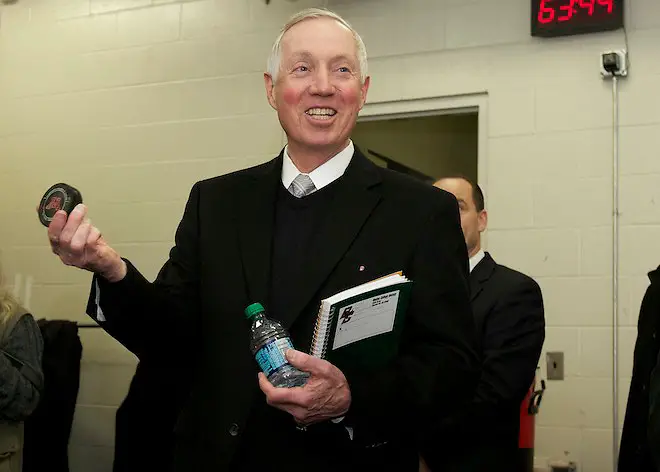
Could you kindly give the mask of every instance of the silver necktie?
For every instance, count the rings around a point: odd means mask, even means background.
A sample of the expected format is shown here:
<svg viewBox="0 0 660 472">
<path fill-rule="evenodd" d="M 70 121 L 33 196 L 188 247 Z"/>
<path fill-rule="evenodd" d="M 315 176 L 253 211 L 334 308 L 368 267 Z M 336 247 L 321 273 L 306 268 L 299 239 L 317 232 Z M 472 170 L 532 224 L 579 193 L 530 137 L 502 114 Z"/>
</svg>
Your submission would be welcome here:
<svg viewBox="0 0 660 472">
<path fill-rule="evenodd" d="M 292 195 L 298 198 L 301 198 L 310 194 L 317 190 L 313 182 L 309 176 L 304 174 L 299 174 L 293 181 L 289 187 L 288 190 Z"/>
</svg>

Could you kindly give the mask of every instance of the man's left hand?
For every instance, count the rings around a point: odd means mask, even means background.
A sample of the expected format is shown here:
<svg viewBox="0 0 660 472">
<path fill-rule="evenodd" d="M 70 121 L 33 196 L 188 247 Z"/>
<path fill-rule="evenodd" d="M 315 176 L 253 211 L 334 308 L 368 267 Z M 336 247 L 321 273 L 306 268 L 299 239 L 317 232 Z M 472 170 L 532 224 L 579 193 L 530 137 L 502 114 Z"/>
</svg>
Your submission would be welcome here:
<svg viewBox="0 0 660 472">
<path fill-rule="evenodd" d="M 291 349 L 286 351 L 286 356 L 289 363 L 300 370 L 311 374 L 304 387 L 282 388 L 274 387 L 267 379 L 263 373 L 259 372 L 259 386 L 266 396 L 268 404 L 291 414 L 299 425 L 308 425 L 343 416 L 347 413 L 351 402 L 351 394 L 344 374 L 336 367 L 327 361 Z"/>
</svg>

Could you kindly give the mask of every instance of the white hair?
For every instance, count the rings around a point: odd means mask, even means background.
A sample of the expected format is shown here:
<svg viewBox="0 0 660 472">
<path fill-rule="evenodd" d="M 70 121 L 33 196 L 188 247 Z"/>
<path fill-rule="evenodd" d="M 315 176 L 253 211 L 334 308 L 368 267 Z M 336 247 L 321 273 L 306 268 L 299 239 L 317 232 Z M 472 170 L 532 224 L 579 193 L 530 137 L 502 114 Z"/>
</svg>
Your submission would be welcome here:
<svg viewBox="0 0 660 472">
<path fill-rule="evenodd" d="M 352 34 L 355 42 L 359 64 L 361 82 L 364 83 L 368 75 L 368 65 L 366 48 L 362 39 L 355 29 L 345 20 L 337 14 L 326 9 L 316 8 L 310 8 L 301 11 L 291 17 L 280 32 L 273 45 L 267 63 L 267 72 L 275 82 L 280 71 L 281 59 L 281 42 L 284 34 L 297 24 L 310 19 L 329 18 L 334 20 L 349 30 Z"/>
</svg>

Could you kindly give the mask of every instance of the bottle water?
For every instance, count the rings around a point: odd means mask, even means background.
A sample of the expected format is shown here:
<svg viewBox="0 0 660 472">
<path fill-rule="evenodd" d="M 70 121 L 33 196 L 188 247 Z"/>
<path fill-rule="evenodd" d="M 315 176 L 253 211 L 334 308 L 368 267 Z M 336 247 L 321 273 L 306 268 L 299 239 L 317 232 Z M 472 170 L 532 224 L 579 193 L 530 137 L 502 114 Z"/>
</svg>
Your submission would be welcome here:
<svg viewBox="0 0 660 472">
<path fill-rule="evenodd" d="M 250 341 L 250 349 L 260 367 L 270 382 L 276 387 L 296 387 L 305 385 L 310 375 L 295 368 L 286 360 L 285 353 L 287 349 L 294 349 L 288 333 L 279 322 L 268 318 L 262 305 L 257 302 L 248 306 L 245 311 L 246 318 L 251 322 Z"/>
</svg>

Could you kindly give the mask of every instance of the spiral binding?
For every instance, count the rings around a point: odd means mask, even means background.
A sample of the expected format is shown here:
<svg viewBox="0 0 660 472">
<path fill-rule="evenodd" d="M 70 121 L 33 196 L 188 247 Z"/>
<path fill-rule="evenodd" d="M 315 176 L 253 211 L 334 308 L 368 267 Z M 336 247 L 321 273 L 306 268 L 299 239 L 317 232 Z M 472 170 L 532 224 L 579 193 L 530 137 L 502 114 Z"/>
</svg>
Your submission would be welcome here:
<svg viewBox="0 0 660 472">
<path fill-rule="evenodd" d="M 322 315 L 323 309 L 323 304 L 319 309 L 317 321 L 315 325 L 312 341 L 312 355 L 316 355 L 320 350 L 320 358 L 323 359 L 326 357 L 332 322 L 334 315 L 336 312 L 336 307 L 328 313 L 328 317 L 324 319 Z M 319 347 L 319 338 L 320 330 L 322 326 L 325 330 L 322 342 L 324 343 Z"/>
<path fill-rule="evenodd" d="M 317 314 L 317 319 L 315 324 L 313 333 L 311 346 L 311 350 L 310 354 L 313 356 L 317 356 L 318 346 L 318 339 L 319 331 L 321 323 L 321 318 L 323 308 L 322 303 Z"/>
</svg>

